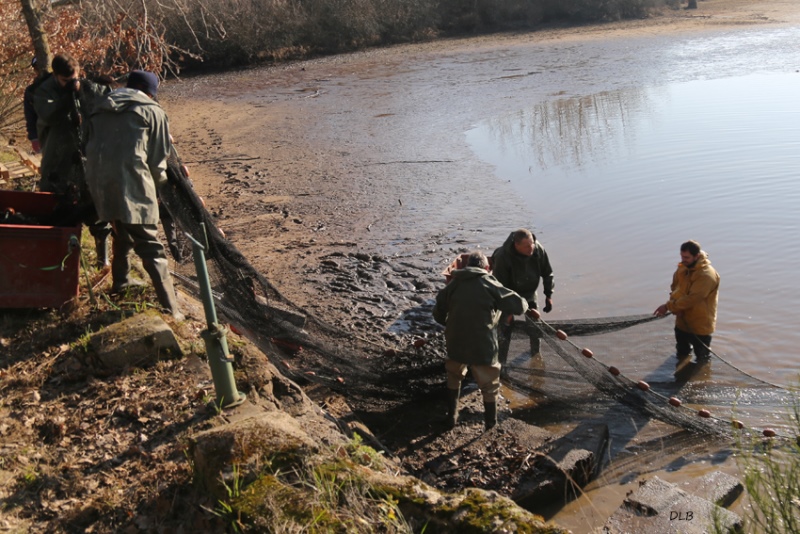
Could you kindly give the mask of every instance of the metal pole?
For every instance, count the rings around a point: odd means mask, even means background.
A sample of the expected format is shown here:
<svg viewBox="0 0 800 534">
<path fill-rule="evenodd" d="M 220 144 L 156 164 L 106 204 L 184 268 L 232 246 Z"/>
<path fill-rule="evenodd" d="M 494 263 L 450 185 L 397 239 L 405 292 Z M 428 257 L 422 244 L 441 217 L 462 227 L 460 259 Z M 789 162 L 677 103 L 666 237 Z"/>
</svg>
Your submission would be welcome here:
<svg viewBox="0 0 800 534">
<path fill-rule="evenodd" d="M 228 349 L 225 331 L 218 324 L 204 252 L 205 247 L 190 235 L 186 234 L 188 239 L 192 242 L 194 261 L 198 279 L 198 283 L 204 308 L 208 328 L 200 333 L 205 344 L 215 389 L 217 405 L 221 408 L 231 408 L 242 404 L 246 399 L 245 395 L 237 390 L 233 374 L 232 361 Z"/>
</svg>

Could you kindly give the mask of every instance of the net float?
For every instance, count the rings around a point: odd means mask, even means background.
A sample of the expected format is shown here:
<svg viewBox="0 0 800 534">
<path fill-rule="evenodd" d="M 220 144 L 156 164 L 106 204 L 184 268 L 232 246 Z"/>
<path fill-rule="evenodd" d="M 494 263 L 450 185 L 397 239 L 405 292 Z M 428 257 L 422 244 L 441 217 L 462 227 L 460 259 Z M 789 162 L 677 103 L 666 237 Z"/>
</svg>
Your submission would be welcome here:
<svg viewBox="0 0 800 534">
<path fill-rule="evenodd" d="M 556 332 L 556 336 L 561 340 L 566 340 L 568 337 L 567 333 L 561 330 L 557 330 Z"/>
<path fill-rule="evenodd" d="M 620 375 L 620 370 L 617 368 L 613 366 L 612 366 L 608 368 L 608 370 L 612 375 L 616 376 Z"/>
<path fill-rule="evenodd" d="M 767 428 L 763 430 L 762 434 L 766 437 L 775 437 L 776 435 L 775 429 Z"/>
<path fill-rule="evenodd" d="M 677 407 L 681 407 L 682 401 L 676 397 L 670 397 L 668 401 L 670 405 Z"/>
<path fill-rule="evenodd" d="M 413 342 L 413 346 L 416 348 L 420 348 L 426 345 L 428 341 L 422 338 L 418 338 Z"/>
<path fill-rule="evenodd" d="M 238 335 L 243 335 L 242 333 L 235 325 L 231 324 L 229 326 L 231 331 Z"/>
<path fill-rule="evenodd" d="M 644 391 L 648 391 L 650 388 L 649 384 L 647 382 L 643 381 L 639 381 L 637 384 L 637 386 L 640 390 Z"/>
<path fill-rule="evenodd" d="M 744 423 L 738 420 L 732 420 L 732 426 L 737 429 L 743 429 L 744 427 Z"/>
<path fill-rule="evenodd" d="M 590 349 L 586 348 L 583 348 L 581 352 L 584 356 L 588 358 L 592 358 L 593 357 L 593 353 Z"/>
<path fill-rule="evenodd" d="M 531 308 L 526 312 L 528 316 L 533 318 L 537 320 L 540 319 L 541 315 L 539 311 L 536 309 Z"/>
<path fill-rule="evenodd" d="M 702 409 L 698 411 L 698 415 L 701 417 L 705 418 L 709 418 L 711 415 L 710 411 L 709 411 L 705 409 Z"/>
</svg>

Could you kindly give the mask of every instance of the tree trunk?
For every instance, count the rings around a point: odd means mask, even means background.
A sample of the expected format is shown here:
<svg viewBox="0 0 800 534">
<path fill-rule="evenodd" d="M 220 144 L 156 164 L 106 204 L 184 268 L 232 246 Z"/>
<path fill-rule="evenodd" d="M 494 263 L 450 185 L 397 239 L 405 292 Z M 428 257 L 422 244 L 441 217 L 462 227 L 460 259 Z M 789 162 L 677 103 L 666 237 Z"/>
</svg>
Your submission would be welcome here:
<svg viewBox="0 0 800 534">
<path fill-rule="evenodd" d="M 20 0 L 21 7 L 25 18 L 34 48 L 40 72 L 49 72 L 52 57 L 47 36 L 41 21 L 41 15 L 42 11 L 39 6 L 37 0 Z"/>
</svg>

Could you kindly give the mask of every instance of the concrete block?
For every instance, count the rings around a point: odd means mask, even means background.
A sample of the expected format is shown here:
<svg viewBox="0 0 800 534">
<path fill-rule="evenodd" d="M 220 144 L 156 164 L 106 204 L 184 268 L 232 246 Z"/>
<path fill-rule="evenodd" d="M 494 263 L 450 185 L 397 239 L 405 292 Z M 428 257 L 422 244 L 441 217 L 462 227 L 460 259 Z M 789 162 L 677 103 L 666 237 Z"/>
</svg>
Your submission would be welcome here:
<svg viewBox="0 0 800 534">
<path fill-rule="evenodd" d="M 714 524 L 718 523 L 724 532 L 740 532 L 743 526 L 741 517 L 703 498 L 689 494 L 675 485 L 654 477 L 642 484 L 625 499 L 621 507 L 609 518 L 602 531 L 609 534 L 621 534 L 646 532 L 650 534 L 704 534 L 714 531 Z"/>
<path fill-rule="evenodd" d="M 743 485 L 738 479 L 726 473 L 719 471 L 709 473 L 700 479 L 694 479 L 687 481 L 680 485 L 680 488 L 690 494 L 702 497 L 720 506 L 727 507 L 734 503 L 744 490 Z"/>
<path fill-rule="evenodd" d="M 513 500 L 528 510 L 534 511 L 546 504 L 556 501 L 568 502 L 580 493 L 580 489 L 593 479 L 599 469 L 608 444 L 609 432 L 605 424 L 578 427 L 571 432 L 555 440 L 546 448 L 542 448 L 536 462 L 536 469 L 526 479 L 521 481 L 512 495 Z"/>
</svg>

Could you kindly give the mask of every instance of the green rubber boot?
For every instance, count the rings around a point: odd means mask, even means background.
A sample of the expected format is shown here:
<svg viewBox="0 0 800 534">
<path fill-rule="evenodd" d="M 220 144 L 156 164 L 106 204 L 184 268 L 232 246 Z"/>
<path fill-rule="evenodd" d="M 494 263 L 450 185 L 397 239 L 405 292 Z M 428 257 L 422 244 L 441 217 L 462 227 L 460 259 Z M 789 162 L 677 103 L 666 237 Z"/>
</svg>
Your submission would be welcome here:
<svg viewBox="0 0 800 534">
<path fill-rule="evenodd" d="M 484 411 L 485 429 L 488 430 L 496 426 L 497 422 L 497 404 L 493 402 L 493 403 L 484 402 Z"/>
<path fill-rule="evenodd" d="M 451 429 L 455 427 L 458 421 L 458 409 L 460 390 L 454 390 L 448 389 L 448 399 L 446 423 L 447 427 Z"/>
</svg>

